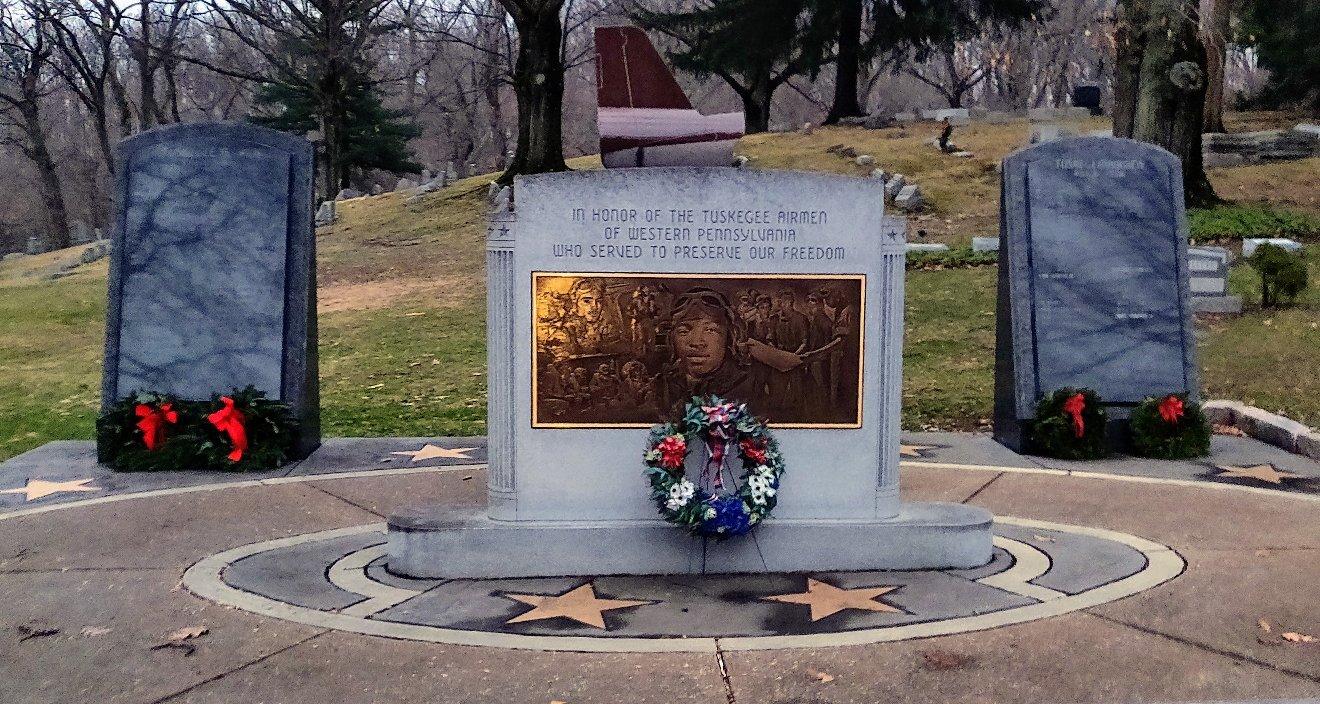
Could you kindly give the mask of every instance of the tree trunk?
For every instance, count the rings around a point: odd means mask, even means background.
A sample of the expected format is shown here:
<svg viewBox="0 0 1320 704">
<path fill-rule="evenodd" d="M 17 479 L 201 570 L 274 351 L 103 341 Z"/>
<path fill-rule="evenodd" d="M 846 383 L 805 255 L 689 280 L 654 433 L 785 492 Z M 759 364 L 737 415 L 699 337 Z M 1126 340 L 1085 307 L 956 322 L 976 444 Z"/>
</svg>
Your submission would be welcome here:
<svg viewBox="0 0 1320 704">
<path fill-rule="evenodd" d="M 71 245 L 67 213 L 60 180 L 52 157 L 49 151 L 45 127 L 41 122 L 38 110 L 34 101 L 22 110 L 23 127 L 28 143 L 23 148 L 24 153 L 32 161 L 38 172 L 40 194 L 46 214 L 48 231 L 46 241 L 52 249 L 62 249 Z"/>
<path fill-rule="evenodd" d="M 767 80 L 758 80 L 748 90 L 739 93 L 743 103 L 744 112 L 745 134 L 752 134 L 768 132 L 771 105 L 774 88 Z"/>
<path fill-rule="evenodd" d="M 138 65 L 140 109 L 140 130 L 144 131 L 155 126 L 159 110 L 156 98 L 155 73 L 151 51 L 152 35 L 151 0 L 139 0 L 140 16 L 140 33 L 137 50 L 134 52 Z"/>
<path fill-rule="evenodd" d="M 1228 34 L 1230 30 L 1230 21 L 1234 4 L 1233 0 L 1202 0 L 1203 18 L 1202 38 L 1206 51 L 1206 90 L 1204 124 L 1204 132 L 1225 132 L 1223 118 L 1225 95 L 1225 70 Z"/>
<path fill-rule="evenodd" d="M 841 118 L 861 116 L 865 114 L 858 101 L 858 89 L 862 16 L 862 0 L 842 0 L 840 11 L 838 37 L 838 49 L 833 104 L 823 124 L 837 124 Z"/>
<path fill-rule="evenodd" d="M 1117 88 L 1115 98 L 1114 133 L 1163 147 L 1182 159 L 1185 201 L 1188 206 L 1205 206 L 1218 201 L 1203 169 L 1201 133 L 1205 93 L 1205 51 L 1199 40 L 1196 0 L 1123 0 L 1120 5 L 1119 58 L 1116 68 Z"/>
<path fill-rule="evenodd" d="M 519 35 L 519 44 L 513 79 L 518 106 L 518 140 L 514 158 L 499 179 L 500 184 L 511 183 L 515 175 L 566 171 L 562 143 L 562 108 L 564 77 L 561 50 L 562 27 L 559 14 L 562 0 L 532 3 L 526 0 L 500 0 L 513 18 Z"/>
</svg>

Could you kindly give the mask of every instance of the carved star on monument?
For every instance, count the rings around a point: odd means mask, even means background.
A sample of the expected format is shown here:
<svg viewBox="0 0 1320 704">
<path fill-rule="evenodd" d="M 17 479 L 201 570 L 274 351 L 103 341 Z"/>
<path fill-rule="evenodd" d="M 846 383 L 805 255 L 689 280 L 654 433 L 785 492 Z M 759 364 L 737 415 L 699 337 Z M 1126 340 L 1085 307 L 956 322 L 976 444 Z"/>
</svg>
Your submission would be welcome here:
<svg viewBox="0 0 1320 704">
<path fill-rule="evenodd" d="M 1295 473 L 1277 470 L 1271 463 L 1246 466 L 1234 466 L 1216 465 L 1222 471 L 1214 477 L 1219 478 L 1239 478 L 1254 479 L 1259 481 L 1277 485 L 1282 484 L 1284 479 L 1299 479 L 1304 477 Z"/>
<path fill-rule="evenodd" d="M 926 451 L 940 448 L 938 446 L 934 446 L 911 444 L 900 444 L 900 453 L 901 457 L 926 458 Z"/>
<path fill-rule="evenodd" d="M 78 479 L 60 482 L 40 479 L 29 479 L 25 487 L 1 490 L 0 493 L 7 494 L 26 494 L 25 501 L 29 502 L 59 493 L 72 492 L 89 492 L 102 491 L 100 487 L 87 486 L 94 479 Z"/>
<path fill-rule="evenodd" d="M 413 463 L 430 459 L 442 458 L 447 459 L 472 459 L 467 453 L 477 449 L 472 447 L 458 448 L 445 448 L 429 443 L 418 450 L 412 451 L 399 451 L 391 452 L 392 455 L 410 456 Z"/>
<path fill-rule="evenodd" d="M 808 578 L 806 592 L 761 597 L 765 600 L 808 605 L 810 609 L 810 619 L 814 622 L 847 609 L 853 609 L 887 613 L 906 613 L 901 609 L 877 599 L 902 587 L 895 585 L 849 589 L 839 588 L 819 580 Z"/>
<path fill-rule="evenodd" d="M 657 603 L 653 601 L 598 599 L 595 594 L 593 583 L 587 582 L 561 595 L 555 596 L 505 593 L 501 596 L 535 607 L 507 621 L 505 624 L 509 624 L 557 618 L 566 618 L 582 624 L 602 629 L 606 628 L 603 617 L 603 612 Z"/>
</svg>

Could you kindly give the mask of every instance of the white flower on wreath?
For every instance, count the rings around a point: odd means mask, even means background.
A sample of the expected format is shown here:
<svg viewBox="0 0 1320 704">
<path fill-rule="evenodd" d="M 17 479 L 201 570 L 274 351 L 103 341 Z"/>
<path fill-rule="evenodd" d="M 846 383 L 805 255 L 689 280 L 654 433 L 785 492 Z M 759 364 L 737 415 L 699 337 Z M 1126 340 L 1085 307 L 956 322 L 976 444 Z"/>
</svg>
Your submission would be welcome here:
<svg viewBox="0 0 1320 704">
<path fill-rule="evenodd" d="M 686 479 L 682 479 L 671 486 L 669 492 L 669 498 L 666 502 L 666 508 L 669 510 L 677 510 L 687 505 L 695 494 L 696 488 L 692 482 Z"/>
</svg>

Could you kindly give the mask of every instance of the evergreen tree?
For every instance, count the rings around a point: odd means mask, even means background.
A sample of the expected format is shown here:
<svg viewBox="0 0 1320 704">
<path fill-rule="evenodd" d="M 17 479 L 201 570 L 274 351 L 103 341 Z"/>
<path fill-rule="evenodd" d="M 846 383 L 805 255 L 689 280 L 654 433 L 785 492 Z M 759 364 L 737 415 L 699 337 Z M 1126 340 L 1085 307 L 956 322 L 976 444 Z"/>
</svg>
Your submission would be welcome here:
<svg viewBox="0 0 1320 704">
<path fill-rule="evenodd" d="M 368 78 L 356 71 L 346 78 L 342 93 L 343 111 L 338 115 L 329 114 L 319 92 L 302 83 L 267 83 L 258 90 L 254 102 L 265 111 L 250 118 L 252 122 L 283 131 L 303 134 L 321 129 L 324 121 L 336 121 L 338 128 L 330 131 L 334 136 L 335 144 L 329 144 L 330 134 L 325 135 L 325 152 L 339 155 L 333 164 L 327 163 L 327 196 L 349 184 L 354 173 L 374 169 L 398 173 L 417 173 L 423 168 L 413 161 L 408 142 L 421 134 L 420 128 L 406 119 L 404 111 L 386 109 Z"/>
<path fill-rule="evenodd" d="M 1314 36 L 1320 25 L 1320 3 L 1315 0 L 1252 0 L 1244 9 L 1238 40 L 1253 45 L 1258 52 L 1260 65 L 1270 70 L 1270 77 L 1261 98 L 1265 104 L 1276 106 L 1299 105 L 1313 113 L 1320 113 L 1320 45 Z"/>
<path fill-rule="evenodd" d="M 678 40 L 680 47 L 668 54 L 674 65 L 699 77 L 714 75 L 724 80 L 743 100 L 746 133 L 764 132 L 769 129 L 770 106 L 775 90 L 795 76 L 806 74 L 814 77 L 821 67 L 833 59 L 833 47 L 837 32 L 837 22 L 829 7 L 831 0 L 713 0 L 695 9 L 671 12 L 638 10 L 633 18 L 643 27 L 655 30 Z"/>
</svg>

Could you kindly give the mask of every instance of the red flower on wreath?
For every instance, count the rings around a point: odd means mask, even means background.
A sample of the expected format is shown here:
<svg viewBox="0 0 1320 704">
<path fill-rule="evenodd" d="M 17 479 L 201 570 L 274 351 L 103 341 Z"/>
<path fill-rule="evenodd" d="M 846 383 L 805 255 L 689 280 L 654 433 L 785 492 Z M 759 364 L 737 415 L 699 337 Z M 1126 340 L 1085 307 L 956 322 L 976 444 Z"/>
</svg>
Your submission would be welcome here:
<svg viewBox="0 0 1320 704">
<path fill-rule="evenodd" d="M 227 434 L 234 448 L 228 455 L 228 459 L 234 462 L 241 460 L 243 453 L 248 446 L 244 415 L 235 406 L 235 401 L 231 397 L 223 396 L 220 401 L 225 405 L 221 409 L 207 416 L 209 422 L 221 432 Z"/>
<path fill-rule="evenodd" d="M 1083 393 L 1076 393 L 1065 401 L 1063 408 L 1064 413 L 1071 417 L 1073 429 L 1075 437 L 1079 438 L 1083 437 L 1085 431 L 1082 413 L 1085 407 L 1085 399 Z"/>
<path fill-rule="evenodd" d="M 1175 424 L 1184 414 L 1184 402 L 1175 395 L 1168 395 L 1158 406 L 1158 410 L 1160 415 L 1167 424 Z"/>
<path fill-rule="evenodd" d="M 664 438 L 655 448 L 661 453 L 661 466 L 670 469 L 676 469 L 683 466 L 687 449 L 685 439 L 678 435 L 672 435 Z"/>
<path fill-rule="evenodd" d="M 740 448 L 744 457 L 753 461 L 760 465 L 766 463 L 766 446 L 763 440 L 749 438 L 744 438 L 740 443 Z"/>
<path fill-rule="evenodd" d="M 135 409 L 135 415 L 140 419 L 135 426 L 143 432 L 143 442 L 149 451 L 153 451 L 163 444 L 165 440 L 166 425 L 178 423 L 178 414 L 172 408 L 172 404 L 164 403 L 157 408 L 147 404 L 138 403 Z"/>
</svg>

